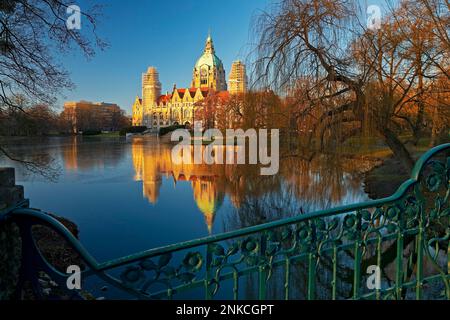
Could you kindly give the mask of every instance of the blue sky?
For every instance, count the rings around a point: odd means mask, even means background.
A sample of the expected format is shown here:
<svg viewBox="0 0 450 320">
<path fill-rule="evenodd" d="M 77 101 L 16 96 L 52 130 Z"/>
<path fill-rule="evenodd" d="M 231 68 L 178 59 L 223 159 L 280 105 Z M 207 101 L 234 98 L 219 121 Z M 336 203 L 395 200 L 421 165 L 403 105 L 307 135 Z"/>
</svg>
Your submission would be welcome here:
<svg viewBox="0 0 450 320">
<path fill-rule="evenodd" d="M 140 95 L 141 74 L 151 65 L 158 68 L 164 92 L 172 89 L 174 82 L 179 87 L 189 86 L 191 79 L 193 66 L 202 52 L 209 28 L 214 41 L 217 55 L 221 58 L 228 74 L 232 61 L 246 58 L 250 45 L 249 30 L 252 18 L 267 6 L 270 0 L 132 0 L 128 1 L 114 0 L 99 2 L 107 5 L 103 12 L 104 16 L 100 22 L 99 33 L 109 44 L 109 48 L 102 52 L 98 52 L 94 58 L 88 61 L 78 52 L 74 52 L 61 59 L 76 86 L 74 90 L 66 93 L 60 104 L 65 100 L 80 100 L 101 101 L 117 103 L 130 114 L 132 104 L 136 95 Z M 89 1 L 73 1 L 83 9 Z"/>
</svg>

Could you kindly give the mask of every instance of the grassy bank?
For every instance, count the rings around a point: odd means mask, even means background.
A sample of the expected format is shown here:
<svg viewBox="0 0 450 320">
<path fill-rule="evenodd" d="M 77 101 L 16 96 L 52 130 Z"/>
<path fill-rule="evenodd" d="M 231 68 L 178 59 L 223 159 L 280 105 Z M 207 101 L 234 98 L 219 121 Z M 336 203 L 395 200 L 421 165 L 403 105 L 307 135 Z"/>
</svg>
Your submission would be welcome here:
<svg viewBox="0 0 450 320">
<path fill-rule="evenodd" d="M 112 137 L 116 138 L 120 137 L 120 133 L 118 131 L 116 132 L 109 132 L 105 133 L 93 134 L 82 135 L 84 139 L 85 138 L 94 137 L 96 138 L 101 137 Z"/>
</svg>

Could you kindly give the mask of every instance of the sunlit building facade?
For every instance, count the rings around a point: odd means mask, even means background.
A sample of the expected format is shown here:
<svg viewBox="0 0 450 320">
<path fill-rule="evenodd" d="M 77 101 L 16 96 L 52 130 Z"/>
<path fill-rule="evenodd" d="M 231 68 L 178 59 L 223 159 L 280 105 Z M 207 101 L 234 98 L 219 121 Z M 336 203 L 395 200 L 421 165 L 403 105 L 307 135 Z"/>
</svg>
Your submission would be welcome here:
<svg viewBox="0 0 450 320">
<path fill-rule="evenodd" d="M 229 90 L 230 94 L 236 94 L 245 93 L 247 89 L 247 83 L 248 83 L 245 66 L 243 62 L 239 60 L 233 62 L 230 73 L 229 80 Z"/>
<path fill-rule="evenodd" d="M 194 67 L 191 85 L 189 88 L 178 88 L 175 84 L 170 93 L 161 94 L 161 84 L 159 78 L 159 73 L 155 67 L 149 67 L 142 77 L 142 98 L 136 97 L 132 109 L 132 122 L 133 126 L 145 126 L 149 128 L 157 128 L 180 124 L 181 125 L 190 125 L 201 119 L 196 119 L 196 113 L 202 106 L 201 101 L 210 95 L 223 92 L 228 92 L 225 70 L 222 61 L 216 54 L 212 37 L 208 35 L 203 53 L 197 61 Z M 233 84 L 233 93 L 238 93 L 245 92 L 246 88 L 246 78 L 240 78 L 242 74 L 245 77 L 245 67 L 241 62 L 239 65 L 233 66 L 231 71 Z"/>
<path fill-rule="evenodd" d="M 118 129 L 118 120 L 125 112 L 116 104 L 100 102 L 79 101 L 79 102 L 74 101 L 64 102 L 64 110 L 62 114 L 63 118 L 67 120 L 71 127 L 71 132 L 76 133 L 86 130 L 91 130 L 114 131 Z"/>
</svg>

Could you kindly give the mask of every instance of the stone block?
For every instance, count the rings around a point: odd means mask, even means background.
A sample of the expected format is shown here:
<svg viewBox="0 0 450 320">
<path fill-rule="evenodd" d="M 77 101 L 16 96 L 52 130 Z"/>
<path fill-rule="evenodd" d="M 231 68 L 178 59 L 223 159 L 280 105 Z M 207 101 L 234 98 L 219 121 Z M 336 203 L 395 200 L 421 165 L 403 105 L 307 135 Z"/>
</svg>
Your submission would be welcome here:
<svg viewBox="0 0 450 320">
<path fill-rule="evenodd" d="M 0 207 L 7 207 L 12 206 L 24 200 L 24 190 L 23 186 L 15 186 L 11 187 L 0 187 Z"/>
<path fill-rule="evenodd" d="M 15 173 L 14 168 L 0 168 L 0 187 L 14 187 L 15 183 Z"/>
</svg>

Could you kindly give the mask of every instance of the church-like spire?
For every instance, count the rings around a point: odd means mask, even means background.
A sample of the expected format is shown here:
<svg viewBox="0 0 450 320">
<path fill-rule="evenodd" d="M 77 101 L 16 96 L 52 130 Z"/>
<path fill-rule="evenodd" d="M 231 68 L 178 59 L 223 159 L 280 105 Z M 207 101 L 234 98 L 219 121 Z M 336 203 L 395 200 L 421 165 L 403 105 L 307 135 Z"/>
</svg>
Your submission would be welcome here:
<svg viewBox="0 0 450 320">
<path fill-rule="evenodd" d="M 215 52 L 213 42 L 210 31 L 209 30 L 208 35 L 206 42 L 204 53 L 214 54 Z"/>
</svg>

